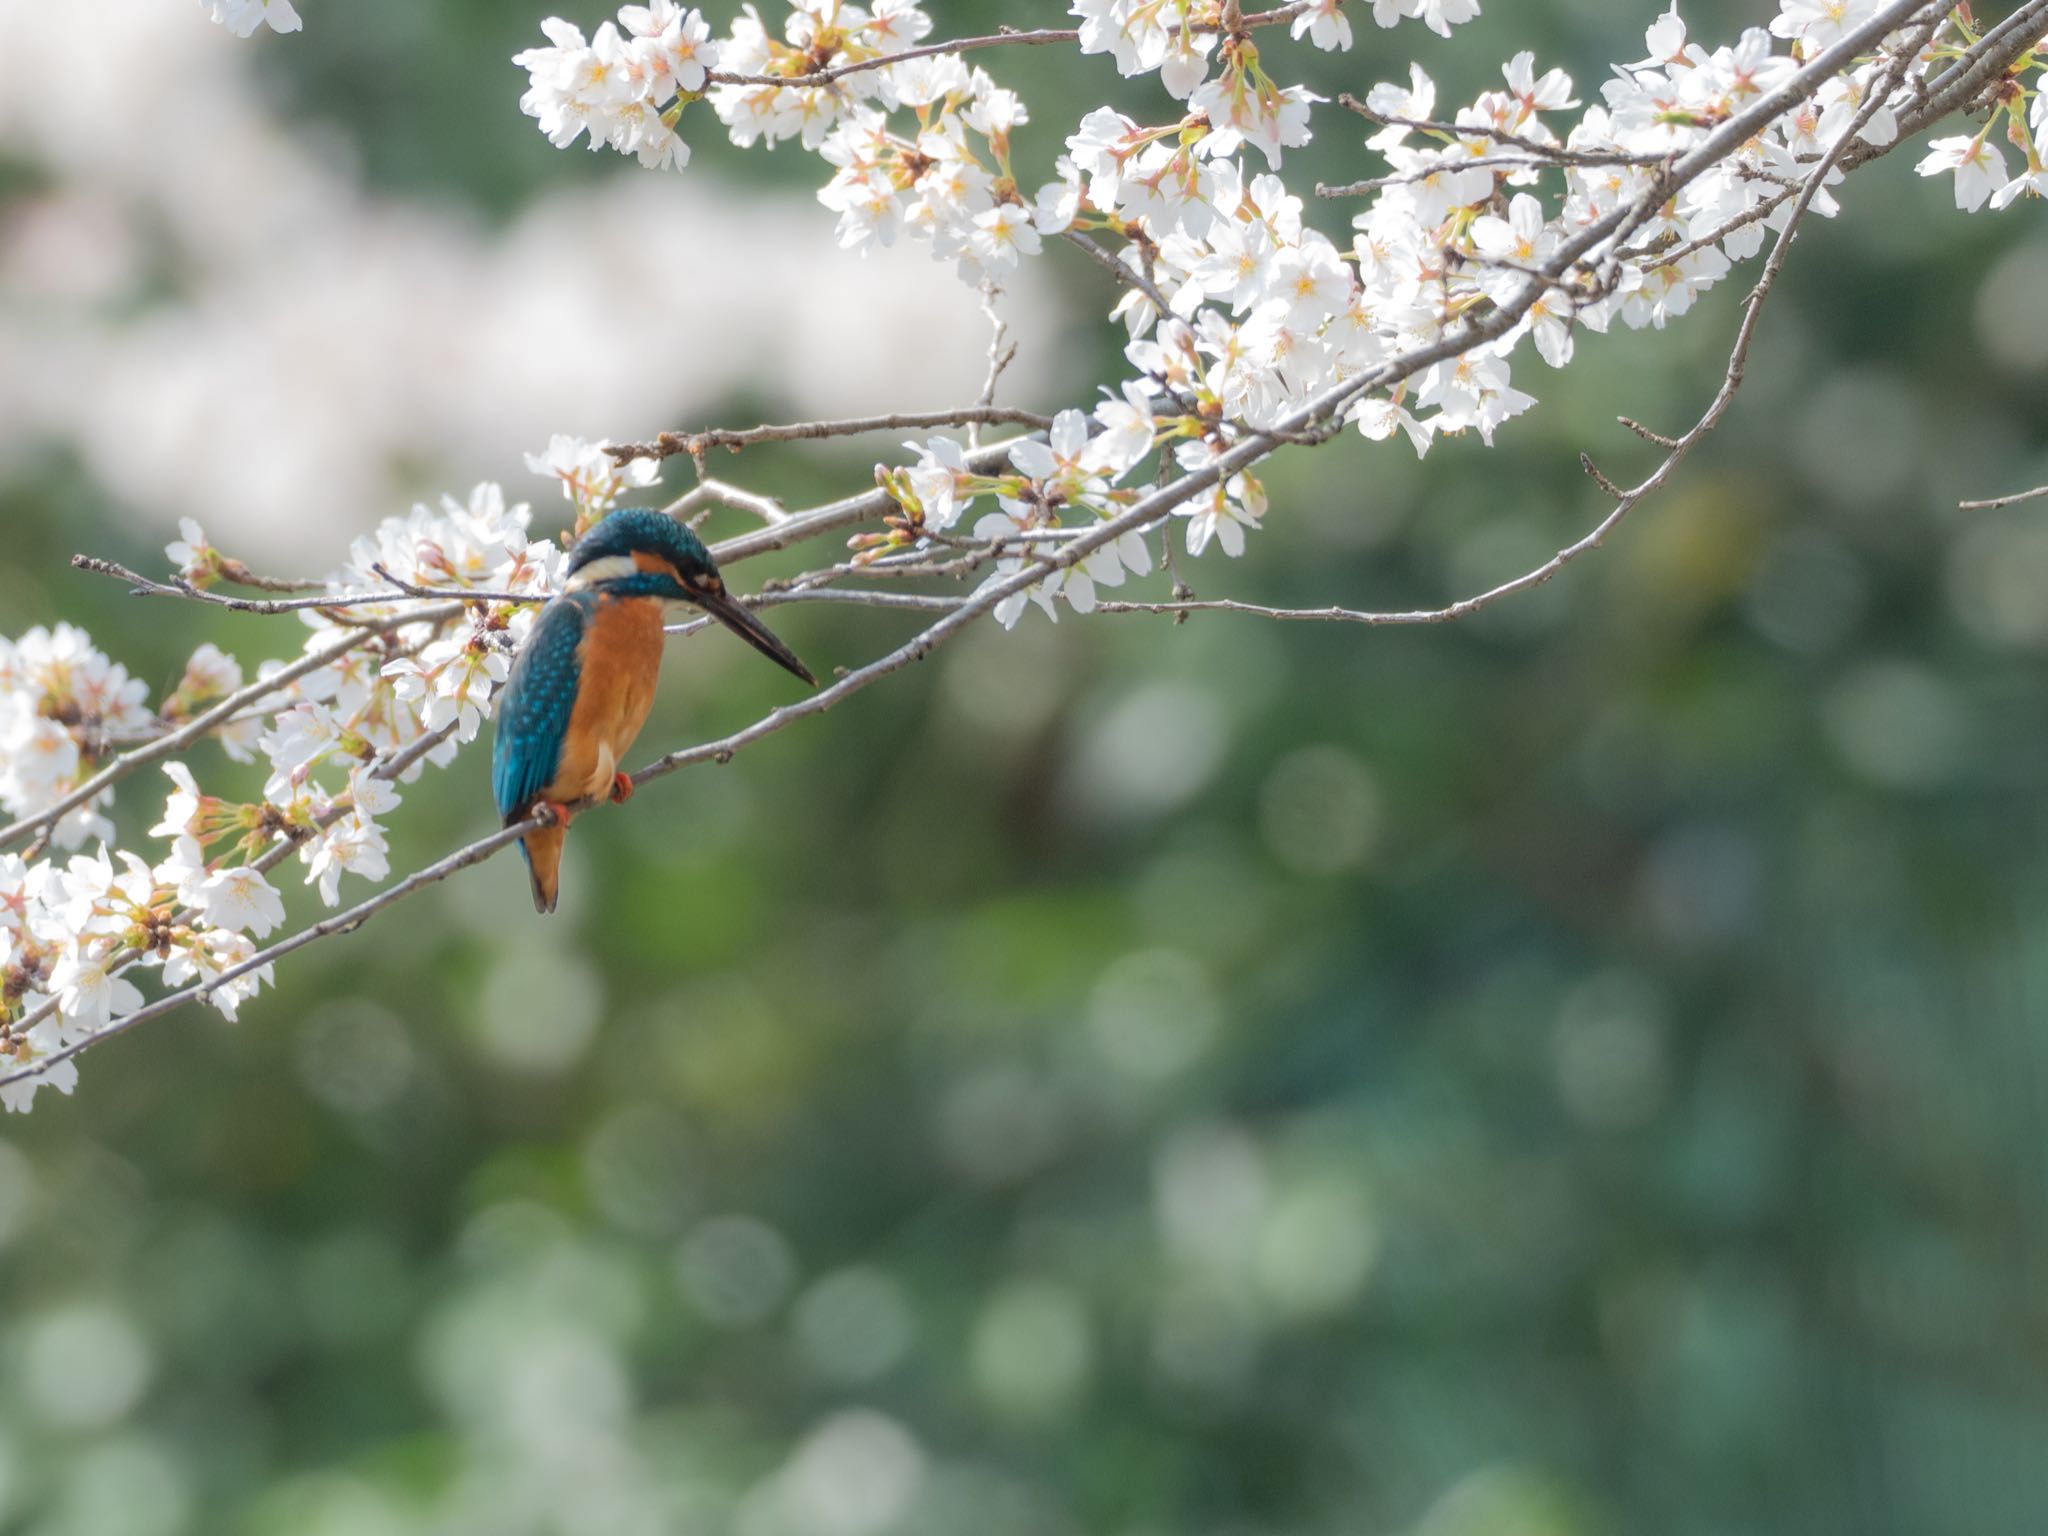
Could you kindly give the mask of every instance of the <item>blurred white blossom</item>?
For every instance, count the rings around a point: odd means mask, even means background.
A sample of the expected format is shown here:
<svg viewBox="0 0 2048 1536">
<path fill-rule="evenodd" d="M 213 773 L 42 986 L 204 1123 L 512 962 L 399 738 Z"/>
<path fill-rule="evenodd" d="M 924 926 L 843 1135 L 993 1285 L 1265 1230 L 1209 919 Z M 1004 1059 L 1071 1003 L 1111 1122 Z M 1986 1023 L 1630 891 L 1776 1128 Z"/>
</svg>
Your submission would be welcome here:
<svg viewBox="0 0 2048 1536">
<path fill-rule="evenodd" d="M 302 21 L 290 0 L 202 0 L 214 21 L 225 26 L 238 37 L 248 37 L 265 25 L 280 34 L 301 30 Z"/>
</svg>

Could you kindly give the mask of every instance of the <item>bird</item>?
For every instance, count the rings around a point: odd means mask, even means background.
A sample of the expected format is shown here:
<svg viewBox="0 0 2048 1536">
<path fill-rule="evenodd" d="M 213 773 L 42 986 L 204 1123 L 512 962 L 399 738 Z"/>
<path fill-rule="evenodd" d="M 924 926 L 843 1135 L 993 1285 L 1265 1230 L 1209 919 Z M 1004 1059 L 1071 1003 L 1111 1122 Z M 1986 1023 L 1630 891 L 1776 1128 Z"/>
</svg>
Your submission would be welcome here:
<svg viewBox="0 0 2048 1536">
<path fill-rule="evenodd" d="M 606 795 L 616 805 L 631 797 L 634 783 L 619 767 L 644 725 L 656 691 L 667 621 L 678 608 L 701 610 L 813 688 L 818 681 L 791 649 L 730 595 L 707 548 L 688 526 L 658 509 L 632 508 L 614 510 L 582 535 L 569 552 L 563 590 L 545 605 L 499 692 L 492 768 L 493 800 L 507 828 L 528 820 L 542 804 L 553 809 L 552 821 L 527 833 L 521 841 L 537 913 L 555 911 L 566 829 L 575 808 Z"/>
</svg>

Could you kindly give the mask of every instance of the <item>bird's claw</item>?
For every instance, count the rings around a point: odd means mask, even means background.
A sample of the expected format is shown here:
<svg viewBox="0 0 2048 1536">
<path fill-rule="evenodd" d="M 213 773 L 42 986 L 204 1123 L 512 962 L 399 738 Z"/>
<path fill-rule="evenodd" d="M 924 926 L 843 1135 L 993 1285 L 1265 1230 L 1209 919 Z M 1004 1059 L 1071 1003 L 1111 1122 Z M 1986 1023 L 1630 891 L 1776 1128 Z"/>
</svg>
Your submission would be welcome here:
<svg viewBox="0 0 2048 1536">
<path fill-rule="evenodd" d="M 626 772 L 619 772 L 614 775 L 609 797 L 612 804 L 623 804 L 633 796 L 636 788 L 632 779 Z"/>
</svg>

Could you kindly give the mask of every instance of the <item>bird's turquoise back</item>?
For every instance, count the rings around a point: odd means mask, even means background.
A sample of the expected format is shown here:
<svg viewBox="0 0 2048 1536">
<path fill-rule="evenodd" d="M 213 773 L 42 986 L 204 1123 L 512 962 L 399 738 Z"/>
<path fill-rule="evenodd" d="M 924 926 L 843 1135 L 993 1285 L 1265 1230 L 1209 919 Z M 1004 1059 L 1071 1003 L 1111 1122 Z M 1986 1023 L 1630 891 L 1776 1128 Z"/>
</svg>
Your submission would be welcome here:
<svg viewBox="0 0 2048 1536">
<path fill-rule="evenodd" d="M 493 759 L 493 792 L 498 811 L 508 824 L 526 814 L 557 773 L 581 678 L 580 648 L 599 598 L 592 592 L 576 592 L 557 598 L 545 607 L 515 663 L 500 696 Z"/>
</svg>

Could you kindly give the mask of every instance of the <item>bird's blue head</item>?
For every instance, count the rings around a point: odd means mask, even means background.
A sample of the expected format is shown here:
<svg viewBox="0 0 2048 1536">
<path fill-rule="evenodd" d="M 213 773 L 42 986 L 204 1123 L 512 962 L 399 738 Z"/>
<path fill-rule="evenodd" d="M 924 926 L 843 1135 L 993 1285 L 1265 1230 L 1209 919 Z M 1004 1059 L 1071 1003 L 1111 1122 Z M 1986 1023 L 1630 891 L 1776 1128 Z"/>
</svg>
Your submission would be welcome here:
<svg viewBox="0 0 2048 1536">
<path fill-rule="evenodd" d="M 593 590 L 608 597 L 649 599 L 697 607 L 791 672 L 816 687 L 816 679 L 788 647 L 728 593 L 713 558 L 697 535 L 680 521 L 659 510 L 636 508 L 615 510 L 585 533 L 569 552 L 566 591 Z"/>
<path fill-rule="evenodd" d="M 638 573 L 671 575 L 679 581 L 720 584 L 716 564 L 697 535 L 679 520 L 655 509 L 616 510 L 597 523 L 577 541 L 569 555 L 568 574 L 572 585 L 601 585 Z"/>
</svg>

